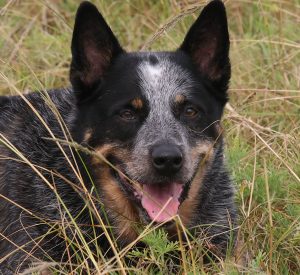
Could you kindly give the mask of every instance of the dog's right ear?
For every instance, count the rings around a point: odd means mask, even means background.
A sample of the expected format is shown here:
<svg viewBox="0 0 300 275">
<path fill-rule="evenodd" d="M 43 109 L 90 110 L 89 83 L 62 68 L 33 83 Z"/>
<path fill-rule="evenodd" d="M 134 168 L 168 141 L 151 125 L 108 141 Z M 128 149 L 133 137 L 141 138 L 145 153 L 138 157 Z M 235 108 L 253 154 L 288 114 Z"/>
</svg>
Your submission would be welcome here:
<svg viewBox="0 0 300 275">
<path fill-rule="evenodd" d="M 104 19 L 95 6 L 88 2 L 83 2 L 78 9 L 76 16 L 71 47 L 72 53 L 72 59 L 70 73 L 70 80 L 79 102 L 91 96 L 92 91 L 100 84 L 113 59 L 123 51 L 117 39 Z"/>
<path fill-rule="evenodd" d="M 214 0 L 205 6 L 200 15 L 188 32 L 180 48 L 183 51 L 191 57 L 198 71 L 203 77 L 207 79 L 217 88 L 217 93 L 214 93 L 220 101 L 225 104 L 227 100 L 227 90 L 230 77 L 230 71 L 229 48 L 230 44 L 229 37 L 227 19 L 225 7 L 221 0 Z"/>
</svg>

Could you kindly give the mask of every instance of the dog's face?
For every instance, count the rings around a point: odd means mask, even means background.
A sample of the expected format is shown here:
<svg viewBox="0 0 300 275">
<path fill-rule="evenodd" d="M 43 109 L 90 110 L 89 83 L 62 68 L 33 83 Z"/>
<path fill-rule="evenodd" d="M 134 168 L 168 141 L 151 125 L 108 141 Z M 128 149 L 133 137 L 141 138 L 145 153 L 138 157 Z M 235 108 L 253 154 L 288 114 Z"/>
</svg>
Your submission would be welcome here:
<svg viewBox="0 0 300 275">
<path fill-rule="evenodd" d="M 214 153 L 214 148 L 220 138 L 220 128 L 219 123 L 227 97 L 226 91 L 230 75 L 230 65 L 228 56 L 229 42 L 225 9 L 221 1 L 212 1 L 203 11 L 188 33 L 182 45 L 176 52 L 165 52 L 126 53 L 121 47 L 105 21 L 93 5 L 86 2 L 81 5 L 77 13 L 72 43 L 72 52 L 73 56 L 70 76 L 73 87 L 78 99 L 79 112 L 77 128 L 81 135 L 80 139 L 96 151 L 104 155 L 117 169 L 112 168 L 101 162 L 93 161 L 93 169 L 99 171 L 99 188 L 105 191 L 118 192 L 109 202 L 118 204 L 121 198 L 132 204 L 135 210 L 144 221 L 166 222 L 170 217 L 180 213 L 180 209 L 189 205 L 184 206 L 184 202 L 192 198 L 201 186 L 201 172 L 207 166 Z"/>
</svg>

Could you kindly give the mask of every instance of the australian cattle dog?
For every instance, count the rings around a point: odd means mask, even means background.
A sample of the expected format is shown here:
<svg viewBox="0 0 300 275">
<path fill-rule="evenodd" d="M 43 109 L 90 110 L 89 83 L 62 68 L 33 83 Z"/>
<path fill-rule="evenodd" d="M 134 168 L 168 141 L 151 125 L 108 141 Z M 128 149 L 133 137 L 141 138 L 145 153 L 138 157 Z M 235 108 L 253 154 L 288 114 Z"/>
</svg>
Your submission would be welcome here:
<svg viewBox="0 0 300 275">
<path fill-rule="evenodd" d="M 229 37 L 225 7 L 221 1 L 213 0 L 206 6 L 188 32 L 179 48 L 174 51 L 152 52 L 126 52 L 122 47 L 96 7 L 88 2 L 83 2 L 78 9 L 74 27 L 71 47 L 72 57 L 70 68 L 70 88 L 36 92 L 24 95 L 0 97 L 0 271 L 5 274 L 21 271 L 39 261 L 65 262 L 75 260 L 77 248 L 70 245 L 73 240 L 78 244 L 90 244 L 92 251 L 102 250 L 106 256 L 114 252 L 111 246 L 114 239 L 121 249 L 138 238 L 139 229 L 151 224 L 161 225 L 171 238 L 177 220 L 196 237 L 204 234 L 218 256 L 224 256 L 234 234 L 236 219 L 233 185 L 226 167 L 224 158 L 221 119 L 224 107 L 228 99 L 227 91 L 231 73 L 229 55 Z"/>
</svg>

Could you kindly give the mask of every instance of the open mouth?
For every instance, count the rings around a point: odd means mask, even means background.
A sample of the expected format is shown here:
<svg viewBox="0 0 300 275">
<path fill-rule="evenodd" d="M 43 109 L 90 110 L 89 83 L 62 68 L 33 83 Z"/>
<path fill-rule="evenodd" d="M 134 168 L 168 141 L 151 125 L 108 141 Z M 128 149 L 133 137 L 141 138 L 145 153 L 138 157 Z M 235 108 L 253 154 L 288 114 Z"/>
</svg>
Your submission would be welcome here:
<svg viewBox="0 0 300 275">
<path fill-rule="evenodd" d="M 167 222 L 178 213 L 179 207 L 181 203 L 184 191 L 186 185 L 179 182 L 174 182 L 155 184 L 146 184 L 132 183 L 125 174 L 115 171 L 114 170 L 114 174 L 118 182 L 121 187 L 129 196 L 133 198 L 136 203 L 146 211 L 151 221 L 159 223 Z"/>
<path fill-rule="evenodd" d="M 177 214 L 180 204 L 179 199 L 181 195 L 183 188 L 182 184 L 174 182 L 166 184 L 159 184 L 143 185 L 141 201 L 142 206 L 147 212 L 149 216 L 153 221 L 161 223 L 168 220 Z"/>
</svg>

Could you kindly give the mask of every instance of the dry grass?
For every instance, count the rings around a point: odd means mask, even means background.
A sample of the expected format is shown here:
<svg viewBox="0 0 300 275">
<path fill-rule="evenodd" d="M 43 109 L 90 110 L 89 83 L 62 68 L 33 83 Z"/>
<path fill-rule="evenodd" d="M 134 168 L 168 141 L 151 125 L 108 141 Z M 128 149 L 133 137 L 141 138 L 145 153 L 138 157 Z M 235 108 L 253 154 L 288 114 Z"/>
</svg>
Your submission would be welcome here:
<svg viewBox="0 0 300 275">
<path fill-rule="evenodd" d="M 227 154 L 232 172 L 236 181 L 237 199 L 240 208 L 240 225 L 239 234 L 243 242 L 239 254 L 246 258 L 246 263 L 242 268 L 237 260 L 229 260 L 224 263 L 204 269 L 200 263 L 195 261 L 200 253 L 197 249 L 186 249 L 182 243 L 178 244 L 182 253 L 182 273 L 195 273 L 202 272 L 235 274 L 239 272 L 250 273 L 299 274 L 300 270 L 300 91 L 300 0 L 231 0 L 226 2 L 228 12 L 231 40 L 231 56 L 233 71 L 230 92 L 231 100 L 226 109 L 224 120 L 228 146 Z M 56 1 L 11 0 L 7 1 L 0 0 L 0 94 L 15 94 L 19 91 L 43 90 L 48 88 L 69 86 L 68 71 L 70 60 L 70 42 L 74 17 L 78 2 L 74 0 Z M 156 50 L 175 49 L 181 42 L 186 31 L 206 1 L 179 0 L 143 1 L 112 1 L 100 0 L 94 2 L 100 9 L 127 50 Z M 122 258 L 126 250 L 120 252 L 114 260 L 104 264 L 95 265 L 98 272 L 126 271 Z M 154 249 L 143 255 L 144 261 L 157 264 L 162 272 L 167 272 L 163 267 L 163 257 Z M 149 267 L 141 265 L 131 273 L 150 272 Z M 81 254 L 84 267 L 86 257 L 93 257 L 88 250 Z M 176 249 L 175 245 L 164 249 Z M 155 236 L 163 240 L 165 236 Z"/>
</svg>

